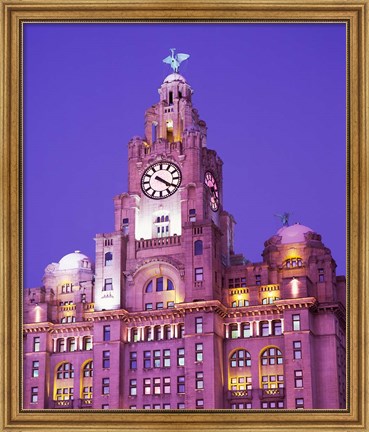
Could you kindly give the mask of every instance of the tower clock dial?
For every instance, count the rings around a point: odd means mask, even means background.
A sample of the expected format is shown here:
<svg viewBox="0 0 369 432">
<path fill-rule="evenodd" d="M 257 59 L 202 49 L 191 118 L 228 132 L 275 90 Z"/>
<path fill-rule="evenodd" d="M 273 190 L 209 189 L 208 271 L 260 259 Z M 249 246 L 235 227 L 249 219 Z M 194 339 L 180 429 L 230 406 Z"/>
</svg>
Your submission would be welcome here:
<svg viewBox="0 0 369 432">
<path fill-rule="evenodd" d="M 210 205 L 211 209 L 215 212 L 218 211 L 220 203 L 218 186 L 214 176 L 209 170 L 205 174 L 205 185 L 209 188 L 210 192 Z"/>
<path fill-rule="evenodd" d="M 178 189 L 181 183 L 182 177 L 180 169 L 174 164 L 170 162 L 158 162 L 148 167 L 145 171 L 141 179 L 141 187 L 144 194 L 150 198 L 155 199 L 164 199 L 174 194 Z"/>
</svg>

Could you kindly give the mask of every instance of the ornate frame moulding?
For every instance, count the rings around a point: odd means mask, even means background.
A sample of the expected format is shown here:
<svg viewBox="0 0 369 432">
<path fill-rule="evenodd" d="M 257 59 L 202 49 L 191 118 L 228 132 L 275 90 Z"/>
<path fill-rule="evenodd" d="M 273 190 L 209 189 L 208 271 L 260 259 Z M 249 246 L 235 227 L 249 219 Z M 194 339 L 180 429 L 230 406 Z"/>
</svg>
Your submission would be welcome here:
<svg viewBox="0 0 369 432">
<path fill-rule="evenodd" d="M 188 0 L 184 2 L 162 1 L 90 1 L 86 0 L 61 2 L 54 0 L 0 0 L 1 10 L 1 95 L 0 109 L 2 122 L 1 169 L 1 220 L 0 245 L 1 281 L 0 346 L 1 358 L 0 378 L 3 390 L 0 394 L 1 430 L 6 431 L 92 431 L 130 431 L 134 430 L 181 431 L 260 431 L 264 430 L 311 431 L 368 430 L 368 367 L 369 349 L 365 339 L 369 329 L 366 312 L 369 308 L 369 298 L 364 289 L 369 286 L 368 270 L 369 218 L 368 201 L 368 124 L 367 120 L 368 104 L 368 0 L 352 0 L 342 1 L 320 0 L 279 2 L 274 0 L 204 1 Z M 160 21 L 170 20 L 191 22 L 234 21 L 313 22 L 345 22 L 347 26 L 348 118 L 347 128 L 348 148 L 348 257 L 348 317 L 349 367 L 348 372 L 348 406 L 346 410 L 337 410 L 273 412 L 257 411 L 247 413 L 230 411 L 172 412 L 145 412 L 111 411 L 86 412 L 62 410 L 25 411 L 21 409 L 22 330 L 35 331 L 32 326 L 21 327 L 22 277 L 22 209 L 21 205 L 22 181 L 22 166 L 21 59 L 20 49 L 22 24 L 31 20 L 35 22 L 64 21 Z M 111 319 L 134 320 L 134 313 L 117 316 L 112 315 Z M 219 314 L 227 314 L 225 310 L 214 303 Z M 51 323 L 46 331 L 59 332 Z M 93 312 L 90 319 L 99 319 L 98 314 Z M 310 300 L 305 298 L 307 304 L 312 307 Z M 181 314 L 180 309 L 172 312 Z M 188 304 L 183 307 L 196 307 Z"/>
</svg>

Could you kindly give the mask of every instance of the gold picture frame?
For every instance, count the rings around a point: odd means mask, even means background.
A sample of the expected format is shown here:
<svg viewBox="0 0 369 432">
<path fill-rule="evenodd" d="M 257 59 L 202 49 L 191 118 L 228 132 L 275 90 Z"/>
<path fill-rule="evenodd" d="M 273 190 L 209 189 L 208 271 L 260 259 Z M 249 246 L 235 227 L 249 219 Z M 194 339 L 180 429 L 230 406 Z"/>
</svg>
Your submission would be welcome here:
<svg viewBox="0 0 369 432">
<path fill-rule="evenodd" d="M 175 2 L 171 0 L 150 1 L 108 0 L 68 0 L 61 3 L 56 0 L 1 0 L 1 100 L 0 107 L 2 130 L 1 150 L 0 261 L 1 265 L 0 328 L 0 380 L 2 384 L 0 394 L 1 431 L 71 431 L 155 430 L 166 431 L 226 431 L 309 430 L 352 430 L 363 431 L 368 429 L 368 395 L 369 381 L 367 372 L 369 352 L 367 338 L 369 331 L 366 313 L 369 301 L 365 291 L 369 285 L 368 268 L 369 223 L 368 136 L 368 12 L 369 0 L 317 0 L 280 2 L 272 0 L 193 1 Z M 21 283 L 22 208 L 20 199 L 22 155 L 20 143 L 22 129 L 21 96 L 21 54 L 20 49 L 21 27 L 23 21 L 63 20 L 68 21 L 81 20 L 146 20 L 226 20 L 305 21 L 346 22 L 348 30 L 348 153 L 349 166 L 347 177 L 349 191 L 348 216 L 349 235 L 347 253 L 350 258 L 348 272 L 348 313 L 349 367 L 347 372 L 348 382 L 348 409 L 335 411 L 267 412 L 252 412 L 248 413 L 212 411 L 167 413 L 159 412 L 138 413 L 119 411 L 98 412 L 22 411 L 21 406 Z"/>
</svg>

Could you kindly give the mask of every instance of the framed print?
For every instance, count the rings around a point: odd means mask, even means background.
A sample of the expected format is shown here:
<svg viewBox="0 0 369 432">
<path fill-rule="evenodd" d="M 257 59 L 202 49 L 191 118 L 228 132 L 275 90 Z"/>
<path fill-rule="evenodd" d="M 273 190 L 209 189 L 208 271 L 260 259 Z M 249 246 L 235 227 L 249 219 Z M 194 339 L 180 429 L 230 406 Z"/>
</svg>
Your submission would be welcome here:
<svg viewBox="0 0 369 432">
<path fill-rule="evenodd" d="M 3 430 L 185 430 L 348 429 L 366 430 L 366 331 L 367 233 L 367 20 L 368 1 L 351 3 L 317 2 L 304 3 L 214 2 L 91 2 L 71 3 L 2 1 L 2 117 L 3 121 L 2 170 L 2 334 L 2 383 L 1 409 Z"/>
</svg>

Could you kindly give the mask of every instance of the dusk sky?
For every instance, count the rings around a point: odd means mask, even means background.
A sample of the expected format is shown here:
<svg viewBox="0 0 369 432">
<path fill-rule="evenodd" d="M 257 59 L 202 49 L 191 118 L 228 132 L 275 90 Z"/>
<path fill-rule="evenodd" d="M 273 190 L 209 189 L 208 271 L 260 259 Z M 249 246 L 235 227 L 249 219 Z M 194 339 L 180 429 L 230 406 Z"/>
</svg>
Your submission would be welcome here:
<svg viewBox="0 0 369 432">
<path fill-rule="evenodd" d="M 291 212 L 290 223 L 299 222 L 321 234 L 325 245 L 330 248 L 338 266 L 336 274 L 346 274 L 346 31 L 345 24 L 275 24 L 132 24 L 122 23 L 100 24 L 35 24 L 24 24 L 24 287 L 40 286 L 46 265 L 60 260 L 64 255 L 79 249 L 94 261 L 95 249 L 94 234 L 113 231 L 113 197 L 127 190 L 127 145 L 132 136 L 143 135 L 145 110 L 159 100 L 158 89 L 171 70 L 163 61 L 172 47 L 191 56 L 179 70 L 194 90 L 193 103 L 208 126 L 208 147 L 217 151 L 223 162 L 224 206 L 236 219 L 235 250 L 251 261 L 260 261 L 265 241 L 282 226 L 275 213 Z"/>
</svg>

